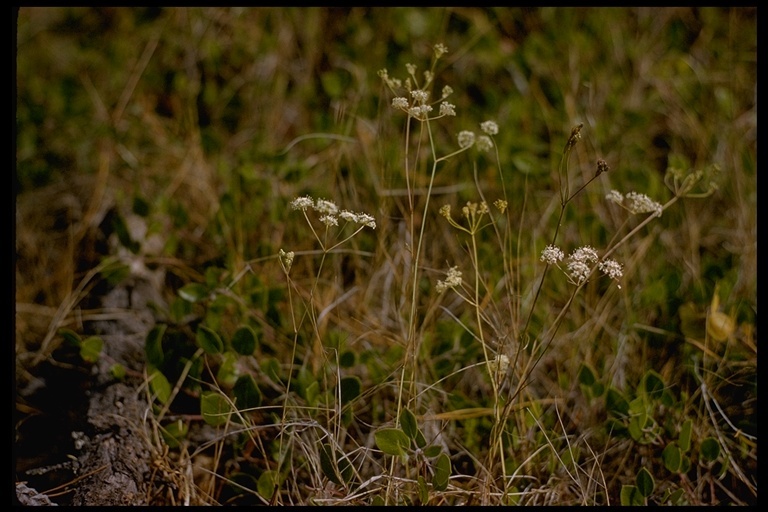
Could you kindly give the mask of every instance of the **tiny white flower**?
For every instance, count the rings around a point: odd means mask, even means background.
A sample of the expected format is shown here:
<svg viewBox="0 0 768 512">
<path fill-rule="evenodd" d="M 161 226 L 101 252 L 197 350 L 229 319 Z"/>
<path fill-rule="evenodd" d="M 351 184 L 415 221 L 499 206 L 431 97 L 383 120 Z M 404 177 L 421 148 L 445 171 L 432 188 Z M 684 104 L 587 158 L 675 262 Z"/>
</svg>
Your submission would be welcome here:
<svg viewBox="0 0 768 512">
<path fill-rule="evenodd" d="M 362 224 L 372 229 L 376 229 L 376 223 L 374 217 L 368 214 L 364 213 L 360 213 L 358 216 L 358 223 Z"/>
<path fill-rule="evenodd" d="M 461 273 L 458 269 L 458 267 L 454 266 L 449 269 L 445 281 L 438 280 L 437 284 L 435 288 L 438 293 L 442 293 L 448 289 L 461 285 L 462 281 Z"/>
<path fill-rule="evenodd" d="M 661 204 L 649 198 L 647 195 L 635 192 L 630 192 L 626 194 L 625 199 L 626 205 L 630 212 L 635 213 L 653 213 L 659 218 L 662 214 L 663 208 Z"/>
<path fill-rule="evenodd" d="M 616 261 L 612 259 L 608 259 L 601 262 L 598 267 L 603 273 L 612 279 L 617 280 L 621 278 L 623 274 L 622 265 Z"/>
<path fill-rule="evenodd" d="M 482 122 L 480 126 L 482 131 L 487 134 L 492 136 L 498 134 L 498 124 L 494 121 L 488 120 L 483 122 Z"/>
<path fill-rule="evenodd" d="M 318 199 L 314 207 L 316 211 L 317 211 L 323 214 L 336 215 L 338 211 L 337 205 L 333 202 L 328 200 L 322 199 Z"/>
<path fill-rule="evenodd" d="M 392 101 L 392 105 L 394 108 L 403 109 L 403 110 L 408 108 L 409 106 L 408 99 L 404 97 L 395 97 Z"/>
<path fill-rule="evenodd" d="M 467 148 L 472 146 L 475 142 L 475 136 L 474 132 L 464 130 L 459 133 L 457 139 L 458 137 L 458 143 L 461 148 Z"/>
<path fill-rule="evenodd" d="M 624 198 L 622 194 L 616 190 L 611 190 L 605 197 L 606 197 L 606 199 L 617 204 L 622 205 L 623 201 Z"/>
<path fill-rule="evenodd" d="M 476 142 L 478 150 L 483 152 L 488 151 L 493 148 L 493 143 L 490 137 L 486 135 L 482 135 L 477 138 L 477 142 Z"/>
<path fill-rule="evenodd" d="M 318 219 L 328 227 L 333 226 L 337 226 L 338 224 L 338 220 L 336 216 L 331 214 L 325 214 Z"/>
<path fill-rule="evenodd" d="M 551 265 L 563 260 L 564 254 L 562 250 L 556 246 L 552 245 L 547 245 L 544 249 L 541 254 L 540 260 L 546 263 Z"/>
<path fill-rule="evenodd" d="M 429 96 L 429 92 L 419 89 L 411 91 L 411 95 L 414 100 L 418 103 L 423 105 L 427 103 Z"/>
<path fill-rule="evenodd" d="M 291 207 L 295 210 L 299 210 L 306 211 L 307 208 L 314 208 L 314 202 L 312 198 L 308 196 L 301 197 L 297 197 L 290 203 Z"/>
<path fill-rule="evenodd" d="M 455 109 L 455 105 L 444 101 L 440 104 L 439 113 L 442 116 L 456 116 Z"/>
</svg>

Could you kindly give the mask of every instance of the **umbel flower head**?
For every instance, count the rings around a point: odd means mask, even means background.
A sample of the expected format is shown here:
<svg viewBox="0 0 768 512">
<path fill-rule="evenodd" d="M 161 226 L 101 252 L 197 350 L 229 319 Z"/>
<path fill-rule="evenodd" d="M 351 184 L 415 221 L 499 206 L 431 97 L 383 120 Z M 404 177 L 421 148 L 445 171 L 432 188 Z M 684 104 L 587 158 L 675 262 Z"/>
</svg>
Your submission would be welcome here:
<svg viewBox="0 0 768 512">
<path fill-rule="evenodd" d="M 606 199 L 619 205 L 626 209 L 633 214 L 648 213 L 653 213 L 657 218 L 662 215 L 663 208 L 661 204 L 651 199 L 646 195 L 632 191 L 624 195 L 616 190 L 612 190 L 606 195 Z"/>
<path fill-rule="evenodd" d="M 438 280 L 435 288 L 438 293 L 441 293 L 451 288 L 461 285 L 462 281 L 462 273 L 457 269 L 459 268 L 455 266 L 448 269 L 446 280 Z"/>
<path fill-rule="evenodd" d="M 577 285 L 583 283 L 589 276 L 594 265 L 599 259 L 597 251 L 588 245 L 577 248 L 568 258 L 566 269 L 566 273 L 570 282 Z M 602 273 L 610 278 L 618 281 L 623 275 L 623 269 L 621 264 L 612 259 L 604 259 L 598 263 L 597 267 Z M 559 268 L 559 263 L 565 259 L 565 255 L 559 247 L 550 244 L 543 249 L 540 258 L 541 261 L 551 265 L 555 265 Z"/>
<path fill-rule="evenodd" d="M 366 213 L 358 213 L 345 210 L 340 211 L 337 205 L 332 201 L 324 199 L 319 199 L 315 200 L 309 196 L 297 197 L 291 201 L 290 206 L 295 210 L 301 210 L 305 212 L 309 209 L 316 211 L 320 214 L 319 220 L 328 227 L 338 225 L 338 219 L 340 218 L 345 221 L 375 229 L 376 225 L 375 219 L 370 215 Z"/>
</svg>

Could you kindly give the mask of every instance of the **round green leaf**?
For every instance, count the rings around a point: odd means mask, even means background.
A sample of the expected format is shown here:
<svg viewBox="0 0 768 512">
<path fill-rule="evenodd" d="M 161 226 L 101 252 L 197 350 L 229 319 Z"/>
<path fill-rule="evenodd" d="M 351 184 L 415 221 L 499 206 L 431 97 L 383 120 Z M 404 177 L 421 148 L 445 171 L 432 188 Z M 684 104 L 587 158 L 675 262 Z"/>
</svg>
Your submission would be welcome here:
<svg viewBox="0 0 768 512">
<path fill-rule="evenodd" d="M 583 363 L 582 363 L 579 370 L 578 375 L 578 380 L 580 384 L 589 387 L 593 386 L 597 380 L 594 373 L 590 367 Z"/>
<path fill-rule="evenodd" d="M 441 491 L 446 489 L 448 484 L 451 471 L 451 464 L 450 459 L 447 454 L 441 453 L 438 457 L 435 463 L 433 480 L 433 484 L 436 490 Z"/>
<path fill-rule="evenodd" d="M 700 449 L 701 458 L 707 462 L 711 462 L 717 459 L 719 455 L 720 451 L 720 447 L 718 441 L 712 437 L 708 437 L 701 442 Z"/>
<path fill-rule="evenodd" d="M 162 339 L 167 328 L 167 324 L 158 324 L 152 328 L 146 336 L 145 345 L 145 352 L 148 364 L 157 367 L 161 367 L 164 360 L 164 354 L 162 344 Z"/>
<path fill-rule="evenodd" d="M 644 376 L 643 381 L 643 389 L 651 399 L 657 399 L 661 397 L 665 388 L 665 384 L 661 375 L 653 370 L 648 370 Z"/>
<path fill-rule="evenodd" d="M 277 487 L 278 481 L 278 475 L 276 471 L 268 470 L 262 473 L 257 482 L 257 490 L 262 497 L 267 500 L 271 500 Z"/>
<path fill-rule="evenodd" d="M 354 376 L 341 378 L 340 385 L 341 400 L 342 404 L 346 404 L 358 397 L 361 393 L 362 383 L 358 377 Z"/>
<path fill-rule="evenodd" d="M 620 502 L 622 506 L 640 506 L 644 504 L 644 500 L 642 495 L 635 485 L 623 485 L 620 492 Z"/>
<path fill-rule="evenodd" d="M 204 392 L 201 396 L 201 401 L 200 408 L 202 416 L 205 422 L 213 426 L 218 426 L 227 423 L 231 412 L 230 404 L 224 396 L 216 392 Z"/>
<path fill-rule="evenodd" d="M 99 359 L 103 346 L 103 340 L 97 336 L 90 336 L 82 341 L 80 348 L 80 356 L 85 362 L 94 363 Z"/>
<path fill-rule="evenodd" d="M 61 328 L 63 329 L 59 329 L 58 334 L 64 338 L 65 342 L 74 347 L 80 346 L 81 342 L 80 336 L 74 331 L 66 328 Z"/>
<path fill-rule="evenodd" d="M 424 455 L 428 458 L 432 458 L 436 457 L 442 453 L 442 447 L 438 445 L 431 445 L 426 447 L 423 451 Z"/>
<path fill-rule="evenodd" d="M 647 498 L 651 495 L 654 489 L 655 485 L 653 477 L 647 469 L 643 467 L 638 472 L 636 476 L 636 484 L 638 489 L 643 497 Z"/>
<path fill-rule="evenodd" d="M 180 419 L 165 426 L 161 426 L 161 433 L 166 444 L 172 449 L 179 447 L 181 440 L 188 434 L 188 425 L 183 422 Z"/>
<path fill-rule="evenodd" d="M 257 339 L 255 331 L 249 325 L 241 325 L 235 332 L 231 341 L 232 347 L 238 354 L 245 355 L 252 355 L 256 347 Z"/>
<path fill-rule="evenodd" d="M 414 414 L 408 408 L 404 408 L 401 412 L 399 419 L 401 429 L 402 429 L 409 438 L 415 440 L 419 431 L 416 418 Z"/>
<path fill-rule="evenodd" d="M 206 298 L 210 296 L 210 291 L 206 286 L 200 283 L 188 283 L 179 289 L 178 293 L 181 298 L 189 302 L 194 303 Z"/>
<path fill-rule="evenodd" d="M 119 363 L 114 363 L 110 368 L 110 372 L 113 378 L 117 380 L 123 380 L 127 373 L 125 366 Z"/>
<path fill-rule="evenodd" d="M 332 447 L 326 443 L 320 445 L 319 453 L 321 469 L 324 475 L 332 482 L 341 486 L 342 482 L 336 472 L 335 455 Z"/>
<path fill-rule="evenodd" d="M 343 368 L 351 368 L 355 364 L 356 356 L 354 352 L 350 351 L 346 351 L 341 353 L 339 357 L 339 365 Z"/>
<path fill-rule="evenodd" d="M 248 374 L 239 377 L 236 382 L 233 389 L 233 393 L 236 399 L 235 403 L 239 409 L 248 409 L 258 407 L 261 405 L 262 399 L 262 395 L 253 376 Z"/>
<path fill-rule="evenodd" d="M 691 443 L 692 429 L 692 419 L 687 419 L 682 425 L 678 441 L 680 448 L 684 453 L 690 450 Z"/>
<path fill-rule="evenodd" d="M 196 339 L 199 346 L 208 354 L 217 354 L 222 352 L 224 347 L 221 337 L 213 330 L 205 326 L 200 325 L 198 328 L 196 334 Z"/>
<path fill-rule="evenodd" d="M 681 464 L 682 454 L 680 448 L 673 442 L 666 446 L 662 453 L 662 459 L 665 466 L 669 471 L 675 473 L 679 472 Z"/>
<path fill-rule="evenodd" d="M 397 456 L 405 455 L 410 443 L 410 439 L 402 430 L 394 428 L 381 428 L 375 434 L 375 442 L 378 448 L 383 452 L 390 455 Z"/>
<path fill-rule="evenodd" d="M 606 408 L 611 415 L 622 417 L 627 415 L 629 410 L 629 403 L 619 391 L 612 387 L 608 389 L 606 396 Z"/>
<path fill-rule="evenodd" d="M 228 389 L 232 388 L 235 384 L 240 372 L 239 368 L 237 364 L 238 356 L 232 352 L 225 352 L 222 357 L 216 378 L 217 383 L 221 386 Z"/>
<path fill-rule="evenodd" d="M 155 369 L 150 373 L 150 388 L 153 393 L 161 403 L 165 404 L 170 397 L 172 391 L 172 387 L 167 379 L 159 370 Z"/>
<path fill-rule="evenodd" d="M 424 504 L 428 503 L 429 499 L 429 489 L 426 482 L 425 478 L 420 474 L 417 479 L 417 483 L 419 499 L 420 503 Z"/>
</svg>

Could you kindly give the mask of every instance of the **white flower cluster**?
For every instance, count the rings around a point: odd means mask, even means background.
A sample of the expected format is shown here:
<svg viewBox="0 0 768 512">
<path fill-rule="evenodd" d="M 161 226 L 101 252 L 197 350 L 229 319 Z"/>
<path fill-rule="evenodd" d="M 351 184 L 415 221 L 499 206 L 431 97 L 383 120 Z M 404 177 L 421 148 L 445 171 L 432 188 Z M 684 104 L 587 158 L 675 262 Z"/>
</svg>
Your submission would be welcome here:
<svg viewBox="0 0 768 512">
<path fill-rule="evenodd" d="M 508 356 L 504 354 L 498 354 L 493 360 L 489 361 L 489 370 L 494 374 L 499 373 L 504 375 L 510 366 L 510 360 Z"/>
<path fill-rule="evenodd" d="M 601 261 L 598 267 L 603 273 L 612 279 L 617 280 L 622 277 L 623 273 L 622 265 L 616 261 L 611 259 L 607 259 L 602 261 Z"/>
<path fill-rule="evenodd" d="M 474 132 L 465 130 L 458 133 L 457 137 L 459 145 L 462 149 L 470 147 L 475 143 L 476 137 Z"/>
<path fill-rule="evenodd" d="M 571 282 L 578 285 L 584 282 L 589 275 L 592 267 L 599 258 L 596 250 L 589 246 L 582 246 L 577 249 L 569 256 L 567 266 L 567 274 Z M 619 280 L 623 275 L 623 268 L 621 264 L 612 259 L 606 259 L 598 262 L 598 269 L 605 275 L 614 280 Z M 540 260 L 550 265 L 556 265 L 565 258 L 562 250 L 556 246 L 550 244 L 545 247 L 541 253 Z"/>
<path fill-rule="evenodd" d="M 461 285 L 462 281 L 462 273 L 458 269 L 458 267 L 454 266 L 449 269 L 446 277 L 445 281 L 439 280 L 438 281 L 435 288 L 438 293 L 442 293 L 448 289 Z"/>
<path fill-rule="evenodd" d="M 296 254 L 292 251 L 287 252 L 280 248 L 279 253 L 280 261 L 285 273 L 288 274 L 290 271 L 295 255 Z"/>
<path fill-rule="evenodd" d="M 635 192 L 630 192 L 624 195 L 614 189 L 610 193 L 606 195 L 606 199 L 620 205 L 629 211 L 634 214 L 647 213 L 653 213 L 657 218 L 662 215 L 663 208 L 661 204 L 653 200 L 644 194 Z"/>
<path fill-rule="evenodd" d="M 296 197 L 290 204 L 294 210 L 301 210 L 305 212 L 308 209 L 313 209 L 322 215 L 318 219 L 327 226 L 337 226 L 339 217 L 345 221 L 354 223 L 366 226 L 372 229 L 376 229 L 376 224 L 375 220 L 371 215 L 364 213 L 357 213 L 346 210 L 339 212 L 339 208 L 334 202 L 323 199 L 319 199 L 315 200 L 309 196 Z"/>
<path fill-rule="evenodd" d="M 498 134 L 498 125 L 495 121 L 491 120 L 483 121 L 480 126 L 482 131 L 487 134 L 492 136 Z"/>
<path fill-rule="evenodd" d="M 575 284 L 580 284 L 586 280 L 590 272 L 590 266 L 598 260 L 597 252 L 591 246 L 582 246 L 574 251 L 569 257 L 567 267 L 570 278 Z"/>
<path fill-rule="evenodd" d="M 553 245 L 547 245 L 542 252 L 540 260 L 550 265 L 555 264 L 563 260 L 564 256 L 563 251 L 559 248 Z"/>
</svg>

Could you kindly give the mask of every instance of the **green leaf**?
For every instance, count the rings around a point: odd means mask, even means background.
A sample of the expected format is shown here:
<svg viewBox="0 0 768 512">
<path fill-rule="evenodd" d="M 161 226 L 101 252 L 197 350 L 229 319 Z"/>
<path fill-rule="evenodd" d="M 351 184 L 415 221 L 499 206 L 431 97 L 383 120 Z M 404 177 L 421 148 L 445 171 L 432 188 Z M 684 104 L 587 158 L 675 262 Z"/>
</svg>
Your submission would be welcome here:
<svg viewBox="0 0 768 512">
<path fill-rule="evenodd" d="M 178 295 L 183 299 L 191 303 L 195 303 L 210 296 L 210 290 L 204 285 L 200 283 L 189 283 L 178 289 Z"/>
<path fill-rule="evenodd" d="M 97 362 L 101 353 L 103 346 L 103 340 L 97 336 L 90 336 L 82 341 L 80 348 L 80 356 L 85 362 L 92 363 Z"/>
<path fill-rule="evenodd" d="M 606 408 L 613 416 L 623 417 L 627 415 L 629 411 L 629 403 L 619 391 L 612 387 L 608 389 L 606 396 Z"/>
<path fill-rule="evenodd" d="M 262 399 L 262 394 L 255 380 L 252 375 L 248 374 L 239 377 L 236 382 L 233 389 L 233 393 L 236 400 L 235 404 L 240 409 L 248 409 L 258 407 L 261 405 Z"/>
<path fill-rule="evenodd" d="M 148 213 L 149 215 L 150 206 L 147 200 L 142 197 L 138 196 L 134 196 L 132 204 L 132 212 L 142 217 L 147 217 Z"/>
<path fill-rule="evenodd" d="M 232 388 L 240 375 L 240 371 L 237 364 L 238 356 L 232 352 L 225 352 L 223 355 L 216 377 L 216 382 L 221 386 L 227 389 Z"/>
<path fill-rule="evenodd" d="M 665 448 L 662 453 L 662 459 L 665 466 L 669 471 L 675 473 L 679 472 L 681 464 L 682 454 L 680 449 L 675 442 L 670 442 Z"/>
<path fill-rule="evenodd" d="M 343 368 L 350 368 L 354 365 L 356 360 L 356 356 L 354 352 L 350 351 L 344 351 L 339 357 L 339 365 Z"/>
<path fill-rule="evenodd" d="M 417 485 L 419 500 L 421 504 L 427 504 L 429 500 L 429 489 L 425 478 L 420 474 L 417 479 Z"/>
<path fill-rule="evenodd" d="M 222 340 L 218 334 L 208 327 L 202 325 L 198 327 L 196 334 L 196 340 L 198 345 L 208 354 L 217 354 L 222 352 L 224 347 Z"/>
<path fill-rule="evenodd" d="M 680 449 L 684 452 L 688 452 L 691 446 L 692 426 L 692 419 L 688 419 L 682 424 L 678 442 Z"/>
<path fill-rule="evenodd" d="M 150 330 L 146 337 L 145 344 L 145 352 L 147 361 L 151 366 L 158 367 L 162 366 L 164 359 L 164 354 L 162 344 L 162 339 L 167 328 L 167 324 L 158 324 Z"/>
<path fill-rule="evenodd" d="M 257 339 L 254 329 L 247 325 L 241 325 L 235 332 L 231 341 L 232 348 L 239 354 L 244 355 L 252 355 L 256 347 Z"/>
<path fill-rule="evenodd" d="M 355 376 L 341 378 L 340 385 L 341 403 L 345 405 L 347 404 L 359 396 L 361 392 L 362 384 L 361 380 Z"/>
<path fill-rule="evenodd" d="M 110 372 L 113 378 L 117 380 L 123 380 L 125 377 L 127 372 L 125 366 L 119 363 L 114 363 L 110 368 Z"/>
<path fill-rule="evenodd" d="M 593 386 L 597 380 L 591 368 L 584 363 L 582 363 L 579 370 L 578 375 L 578 380 L 580 384 L 589 387 Z"/>
<path fill-rule="evenodd" d="M 324 443 L 320 445 L 319 453 L 321 469 L 324 475 L 331 481 L 341 486 L 342 482 L 336 471 L 335 457 L 333 449 L 328 443 Z"/>
<path fill-rule="evenodd" d="M 702 459 L 706 462 L 711 462 L 716 460 L 719 456 L 720 450 L 720 446 L 717 440 L 713 437 L 709 437 L 704 439 L 701 443 L 700 448 L 700 454 Z"/>
<path fill-rule="evenodd" d="M 161 426 L 161 433 L 165 442 L 171 449 L 179 447 L 181 440 L 188 434 L 188 426 L 180 419 L 165 426 Z"/>
<path fill-rule="evenodd" d="M 169 319 L 173 322 L 178 324 L 183 323 L 185 317 L 192 313 L 192 303 L 182 299 L 183 298 L 176 297 L 171 301 L 169 312 Z"/>
<path fill-rule="evenodd" d="M 320 387 L 318 381 L 312 381 L 304 390 L 304 397 L 308 406 L 313 407 L 317 405 L 320 394 Z"/>
<path fill-rule="evenodd" d="M 405 455 L 410 443 L 409 437 L 401 430 L 396 428 L 381 428 L 375 434 L 375 442 L 378 448 L 383 452 L 389 455 L 397 456 L 401 456 Z"/>
<path fill-rule="evenodd" d="M 280 362 L 274 357 L 269 357 L 271 358 L 266 359 L 261 362 L 260 366 L 262 370 L 273 382 L 278 383 L 282 383 L 281 370 Z"/>
<path fill-rule="evenodd" d="M 64 342 L 74 347 L 79 347 L 81 344 L 81 339 L 79 335 L 74 331 L 70 329 L 63 328 L 58 330 L 58 334 L 64 338 Z"/>
<path fill-rule="evenodd" d="M 415 440 L 419 431 L 416 418 L 414 414 L 408 408 L 404 408 L 401 413 L 399 418 L 400 426 L 403 431 L 410 439 Z"/>
<path fill-rule="evenodd" d="M 648 470 L 644 467 L 637 472 L 636 478 L 636 485 L 643 497 L 648 498 L 652 494 L 655 487 L 654 479 Z"/>
<path fill-rule="evenodd" d="M 632 485 L 623 485 L 620 492 L 620 502 L 622 506 L 640 506 L 644 504 L 644 500 L 642 495 L 639 491 L 636 486 Z"/>
<path fill-rule="evenodd" d="M 271 500 L 278 485 L 278 475 L 276 471 L 272 470 L 267 470 L 262 473 L 258 479 L 257 486 L 258 493 L 266 500 Z"/>
<path fill-rule="evenodd" d="M 172 387 L 167 379 L 159 370 L 155 369 L 150 373 L 150 389 L 160 402 L 164 404 L 169 400 L 172 391 Z"/>
<path fill-rule="evenodd" d="M 450 459 L 447 454 L 441 453 L 435 463 L 433 479 L 433 484 L 436 490 L 441 491 L 445 490 L 447 488 L 451 471 L 451 464 Z"/>
<path fill-rule="evenodd" d="M 200 411 L 205 422 L 212 426 L 219 426 L 225 424 L 229 419 L 231 412 L 231 408 L 227 399 L 218 392 L 209 391 L 201 394 Z"/>
<path fill-rule="evenodd" d="M 425 457 L 429 458 L 433 458 L 436 457 L 442 453 L 442 449 L 441 446 L 437 445 L 431 445 L 424 448 L 423 452 Z"/>
<path fill-rule="evenodd" d="M 667 503 L 671 505 L 678 505 L 684 492 L 684 489 L 680 488 L 672 492 L 668 491 L 668 495 L 666 499 L 662 500 L 662 504 Z"/>
<path fill-rule="evenodd" d="M 132 239 L 125 221 L 121 215 L 117 214 L 112 217 L 112 224 L 113 230 L 116 234 L 121 244 L 135 254 L 140 250 L 140 244 Z"/>
<path fill-rule="evenodd" d="M 660 399 L 666 386 L 660 374 L 651 369 L 646 372 L 643 379 L 643 390 L 650 399 Z"/>
</svg>

